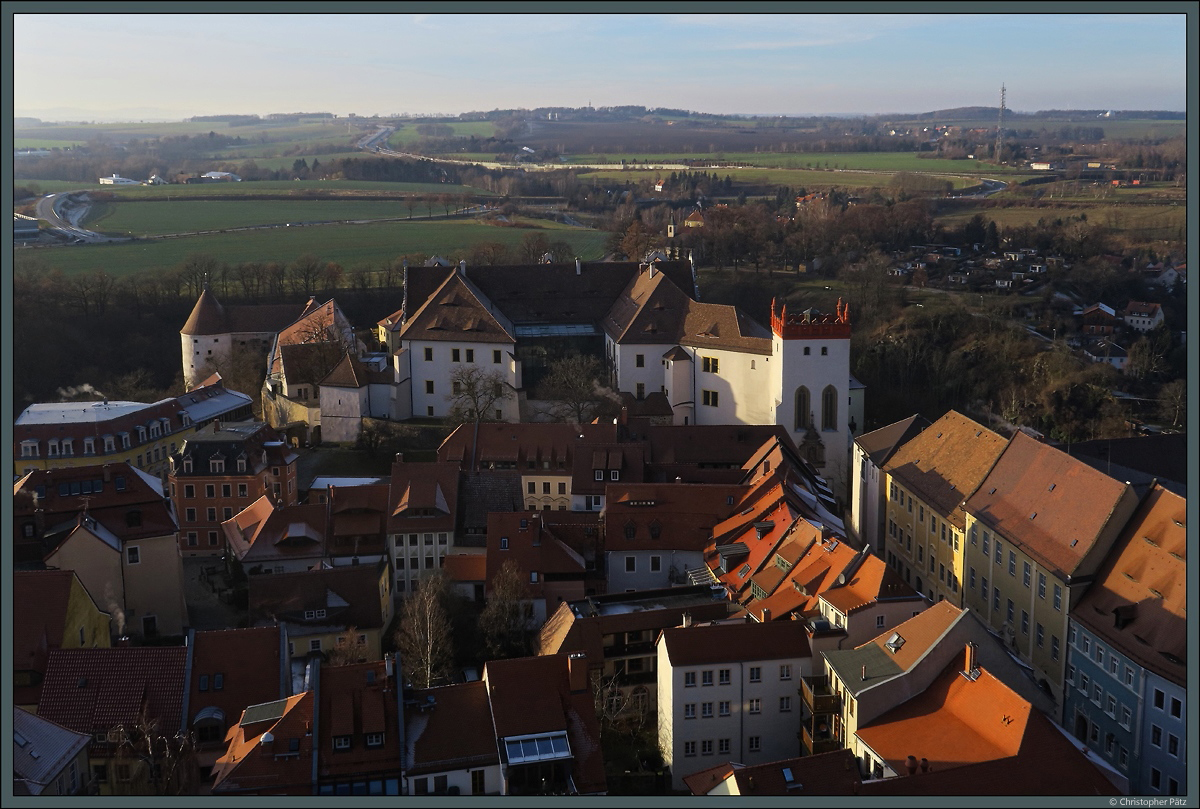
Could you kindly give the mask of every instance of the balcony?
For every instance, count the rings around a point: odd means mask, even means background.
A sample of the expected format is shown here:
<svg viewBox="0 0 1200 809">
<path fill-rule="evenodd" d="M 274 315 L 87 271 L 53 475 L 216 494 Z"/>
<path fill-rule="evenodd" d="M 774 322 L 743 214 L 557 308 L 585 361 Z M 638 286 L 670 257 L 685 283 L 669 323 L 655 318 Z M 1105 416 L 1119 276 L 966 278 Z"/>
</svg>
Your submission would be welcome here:
<svg viewBox="0 0 1200 809">
<path fill-rule="evenodd" d="M 828 677 L 821 676 L 819 677 L 802 677 L 800 692 L 804 704 L 812 715 L 840 713 L 840 702 L 838 697 L 831 691 Z"/>
<path fill-rule="evenodd" d="M 804 755 L 813 755 L 835 751 L 841 749 L 840 743 L 835 739 L 831 737 L 814 739 L 810 733 L 808 728 L 802 728 L 801 733 L 801 737 Z"/>
</svg>

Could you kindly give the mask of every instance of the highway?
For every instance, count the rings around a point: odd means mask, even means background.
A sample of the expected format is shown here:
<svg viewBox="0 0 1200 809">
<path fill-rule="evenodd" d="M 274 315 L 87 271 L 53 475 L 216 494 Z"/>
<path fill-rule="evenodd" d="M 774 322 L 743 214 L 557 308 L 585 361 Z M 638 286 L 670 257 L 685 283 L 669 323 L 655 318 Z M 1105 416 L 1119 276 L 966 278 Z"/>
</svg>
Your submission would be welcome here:
<svg viewBox="0 0 1200 809">
<path fill-rule="evenodd" d="M 107 237 L 80 227 L 79 223 L 87 213 L 89 206 L 86 192 L 69 192 L 49 194 L 39 199 L 36 205 L 36 214 L 38 218 L 48 222 L 51 228 L 58 231 L 75 243 L 101 243 L 121 241 L 125 239 Z"/>
</svg>

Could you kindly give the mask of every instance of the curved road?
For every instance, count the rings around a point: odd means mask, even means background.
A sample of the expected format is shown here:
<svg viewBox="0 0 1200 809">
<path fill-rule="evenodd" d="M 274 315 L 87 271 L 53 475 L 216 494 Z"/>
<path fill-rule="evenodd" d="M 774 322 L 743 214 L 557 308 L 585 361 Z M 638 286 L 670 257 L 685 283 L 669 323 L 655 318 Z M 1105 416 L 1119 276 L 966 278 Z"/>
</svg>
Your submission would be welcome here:
<svg viewBox="0 0 1200 809">
<path fill-rule="evenodd" d="M 75 243 L 101 243 L 121 241 L 126 239 L 109 237 L 81 228 L 78 223 L 85 217 L 90 206 L 86 192 L 51 193 L 43 197 L 36 202 L 36 214 L 38 218 L 47 221 L 53 229 L 58 231 Z"/>
</svg>

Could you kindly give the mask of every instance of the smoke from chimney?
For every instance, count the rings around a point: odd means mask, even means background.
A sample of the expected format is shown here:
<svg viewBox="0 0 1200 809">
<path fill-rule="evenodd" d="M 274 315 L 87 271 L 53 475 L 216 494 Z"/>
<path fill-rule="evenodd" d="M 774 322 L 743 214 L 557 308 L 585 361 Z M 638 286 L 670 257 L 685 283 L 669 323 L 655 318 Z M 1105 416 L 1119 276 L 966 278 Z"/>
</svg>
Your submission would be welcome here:
<svg viewBox="0 0 1200 809">
<path fill-rule="evenodd" d="M 78 396 L 86 394 L 102 400 L 107 398 L 104 394 L 96 389 L 89 383 L 83 383 L 82 385 L 56 388 L 56 392 L 63 401 L 72 400 Z"/>
</svg>

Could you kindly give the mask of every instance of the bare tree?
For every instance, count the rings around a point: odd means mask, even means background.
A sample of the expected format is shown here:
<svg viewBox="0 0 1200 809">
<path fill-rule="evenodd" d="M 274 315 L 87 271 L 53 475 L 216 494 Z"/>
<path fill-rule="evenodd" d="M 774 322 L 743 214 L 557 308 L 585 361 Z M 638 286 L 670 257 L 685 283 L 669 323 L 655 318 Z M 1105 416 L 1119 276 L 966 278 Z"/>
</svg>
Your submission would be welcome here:
<svg viewBox="0 0 1200 809">
<path fill-rule="evenodd" d="M 475 365 L 462 365 L 454 370 L 451 375 L 451 393 L 446 396 L 451 405 L 450 420 L 459 423 L 499 420 L 503 417 L 497 407 L 513 397 L 513 391 L 501 373 L 494 371 L 485 371 Z"/>
<path fill-rule="evenodd" d="M 138 720 L 127 726 L 119 726 L 112 731 L 119 739 L 112 762 L 109 780 L 115 794 L 171 796 L 196 794 L 199 786 L 199 771 L 193 736 L 184 729 L 169 737 L 161 732 L 156 719 L 150 719 L 144 709 Z"/>
<path fill-rule="evenodd" d="M 352 624 L 346 628 L 345 632 L 338 635 L 336 645 L 326 653 L 326 662 L 331 666 L 344 666 L 364 661 L 356 641 L 359 631 L 358 627 Z"/>
<path fill-rule="evenodd" d="M 449 585 L 444 573 L 439 571 L 421 580 L 421 587 L 404 602 L 395 639 L 401 654 L 401 664 L 405 679 L 417 688 L 428 688 L 444 680 L 450 670 L 453 657 L 451 625 L 446 607 L 449 596 Z"/>
<path fill-rule="evenodd" d="M 488 654 L 494 659 L 504 659 L 528 656 L 531 652 L 532 633 L 526 608 L 531 598 L 521 570 L 514 561 L 510 559 L 505 561 L 493 579 L 491 592 L 479 619 L 479 626 L 484 638 Z"/>
<path fill-rule="evenodd" d="M 595 357 L 574 353 L 550 363 L 549 372 L 542 382 L 541 397 L 552 402 L 549 411 L 556 420 L 582 424 L 590 422 L 606 404 L 613 404 L 617 398 L 611 390 L 601 386 L 598 381 L 602 369 L 599 360 Z"/>
</svg>

